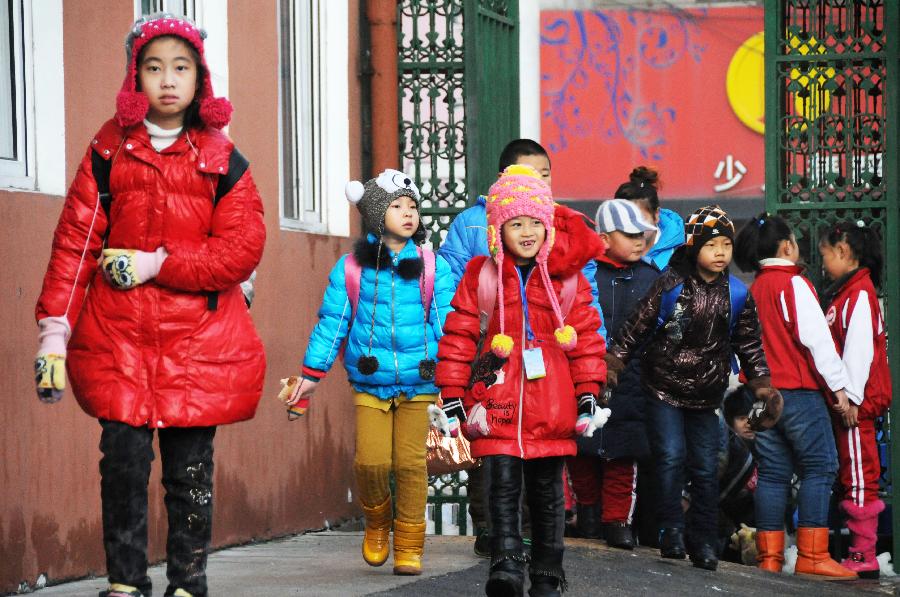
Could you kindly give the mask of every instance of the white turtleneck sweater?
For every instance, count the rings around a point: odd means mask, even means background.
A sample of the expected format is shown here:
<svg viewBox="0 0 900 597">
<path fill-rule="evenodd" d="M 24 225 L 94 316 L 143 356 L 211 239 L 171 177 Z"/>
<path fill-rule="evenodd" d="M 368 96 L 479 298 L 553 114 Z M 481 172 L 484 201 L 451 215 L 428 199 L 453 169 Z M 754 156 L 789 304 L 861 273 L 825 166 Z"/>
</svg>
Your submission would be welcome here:
<svg viewBox="0 0 900 597">
<path fill-rule="evenodd" d="M 145 118 L 144 123 L 147 129 L 152 145 L 157 152 L 159 152 L 173 144 L 177 139 L 184 127 L 179 127 L 175 129 L 164 129 L 154 124 Z"/>
</svg>

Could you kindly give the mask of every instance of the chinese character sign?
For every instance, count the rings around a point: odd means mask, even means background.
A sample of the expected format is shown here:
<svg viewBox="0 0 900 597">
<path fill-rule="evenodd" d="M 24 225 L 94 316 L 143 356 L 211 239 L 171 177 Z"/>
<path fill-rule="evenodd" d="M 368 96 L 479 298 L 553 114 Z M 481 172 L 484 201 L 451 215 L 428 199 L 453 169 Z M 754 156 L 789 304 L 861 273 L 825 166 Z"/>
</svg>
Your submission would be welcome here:
<svg viewBox="0 0 900 597">
<path fill-rule="evenodd" d="M 541 15 L 541 141 L 552 155 L 554 195 L 561 198 L 592 199 L 609 197 L 635 166 L 645 164 L 660 171 L 664 198 L 714 198 L 720 200 L 762 196 L 764 179 L 763 44 L 763 12 L 761 7 L 728 7 L 688 10 L 678 8 L 649 10 L 543 11 Z"/>
</svg>

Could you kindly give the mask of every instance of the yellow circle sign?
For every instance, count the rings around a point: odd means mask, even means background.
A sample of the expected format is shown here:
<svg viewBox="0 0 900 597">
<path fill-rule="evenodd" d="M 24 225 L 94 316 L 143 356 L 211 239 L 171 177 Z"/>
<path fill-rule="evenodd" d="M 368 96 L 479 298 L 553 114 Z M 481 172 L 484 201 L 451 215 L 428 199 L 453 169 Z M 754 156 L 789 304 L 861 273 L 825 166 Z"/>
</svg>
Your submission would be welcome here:
<svg viewBox="0 0 900 597">
<path fill-rule="evenodd" d="M 759 32 L 745 41 L 735 53 L 729 64 L 726 77 L 726 89 L 728 100 L 736 116 L 740 119 L 742 123 L 755 132 L 763 134 L 765 125 L 764 86 L 764 49 L 763 32 Z"/>
</svg>

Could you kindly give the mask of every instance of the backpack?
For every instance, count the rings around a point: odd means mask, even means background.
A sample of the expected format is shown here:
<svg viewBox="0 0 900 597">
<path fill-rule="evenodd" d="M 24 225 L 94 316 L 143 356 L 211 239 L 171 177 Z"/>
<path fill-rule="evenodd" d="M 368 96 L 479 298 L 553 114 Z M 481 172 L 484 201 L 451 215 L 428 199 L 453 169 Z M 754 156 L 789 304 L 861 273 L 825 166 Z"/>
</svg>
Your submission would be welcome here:
<svg viewBox="0 0 900 597">
<path fill-rule="evenodd" d="M 109 234 L 109 219 L 111 211 L 112 196 L 109 188 L 112 163 L 112 159 L 104 159 L 95 149 L 91 152 L 92 166 L 92 173 L 97 186 L 100 203 L 107 219 L 107 228 L 102 241 L 105 247 Z M 227 174 L 219 177 L 213 201 L 213 208 L 215 208 L 219 200 L 229 192 L 243 175 L 249 166 L 249 162 L 235 146 L 230 154 Z M 213 311 L 217 309 L 218 303 L 218 292 L 208 292 L 207 296 L 208 310 Z"/>
<path fill-rule="evenodd" d="M 734 275 L 729 274 L 730 315 L 729 328 L 729 338 L 733 333 L 739 316 L 745 305 L 748 292 L 746 285 Z M 682 291 L 684 283 L 680 283 L 663 293 L 657 320 L 656 332 L 662 328 L 669 320 L 674 312 L 677 301 Z M 732 371 L 737 374 L 739 370 L 736 356 L 732 353 L 731 362 Z"/>
<path fill-rule="evenodd" d="M 436 255 L 432 250 L 418 246 L 418 253 L 423 261 L 423 273 L 419 278 L 420 292 L 427 319 L 429 313 L 433 297 L 436 267 Z M 345 258 L 344 267 L 345 287 L 351 307 L 351 313 L 350 326 L 355 319 L 359 298 L 362 267 L 353 254 L 349 253 Z M 343 356 L 344 346 L 340 349 Z"/>
<path fill-rule="evenodd" d="M 496 264 L 488 257 L 483 263 L 479 274 L 477 290 L 477 298 L 480 326 L 480 335 L 476 354 L 480 354 L 497 298 L 497 278 L 498 274 Z M 567 317 L 574 303 L 577 294 L 578 272 L 563 279 L 562 284 L 560 302 L 560 308 L 563 318 Z"/>
</svg>

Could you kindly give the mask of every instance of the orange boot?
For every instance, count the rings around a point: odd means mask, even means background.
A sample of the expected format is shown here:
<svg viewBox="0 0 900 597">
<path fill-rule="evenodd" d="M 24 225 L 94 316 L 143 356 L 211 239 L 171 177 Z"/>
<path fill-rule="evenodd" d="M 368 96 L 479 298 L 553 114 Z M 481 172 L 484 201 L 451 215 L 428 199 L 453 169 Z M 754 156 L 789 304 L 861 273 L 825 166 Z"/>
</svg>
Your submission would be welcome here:
<svg viewBox="0 0 900 597">
<path fill-rule="evenodd" d="M 363 505 L 366 523 L 365 532 L 362 548 L 362 554 L 365 561 L 371 566 L 382 566 L 389 556 L 389 537 L 392 519 L 391 497 L 390 493 L 383 503 L 372 508 Z"/>
<path fill-rule="evenodd" d="M 426 523 L 409 523 L 398 520 L 394 522 L 394 567 L 393 571 L 395 575 L 420 575 L 422 568 L 421 562 L 424 546 Z"/>
<path fill-rule="evenodd" d="M 758 568 L 769 572 L 780 573 L 784 562 L 784 531 L 758 531 L 756 533 L 757 554 Z"/>
<path fill-rule="evenodd" d="M 797 541 L 798 555 L 795 568 L 795 575 L 809 577 L 821 580 L 835 581 L 840 580 L 853 580 L 858 578 L 856 573 L 843 567 L 831 558 L 828 551 L 828 528 L 821 528 L 799 527 L 797 535 Z"/>
</svg>

